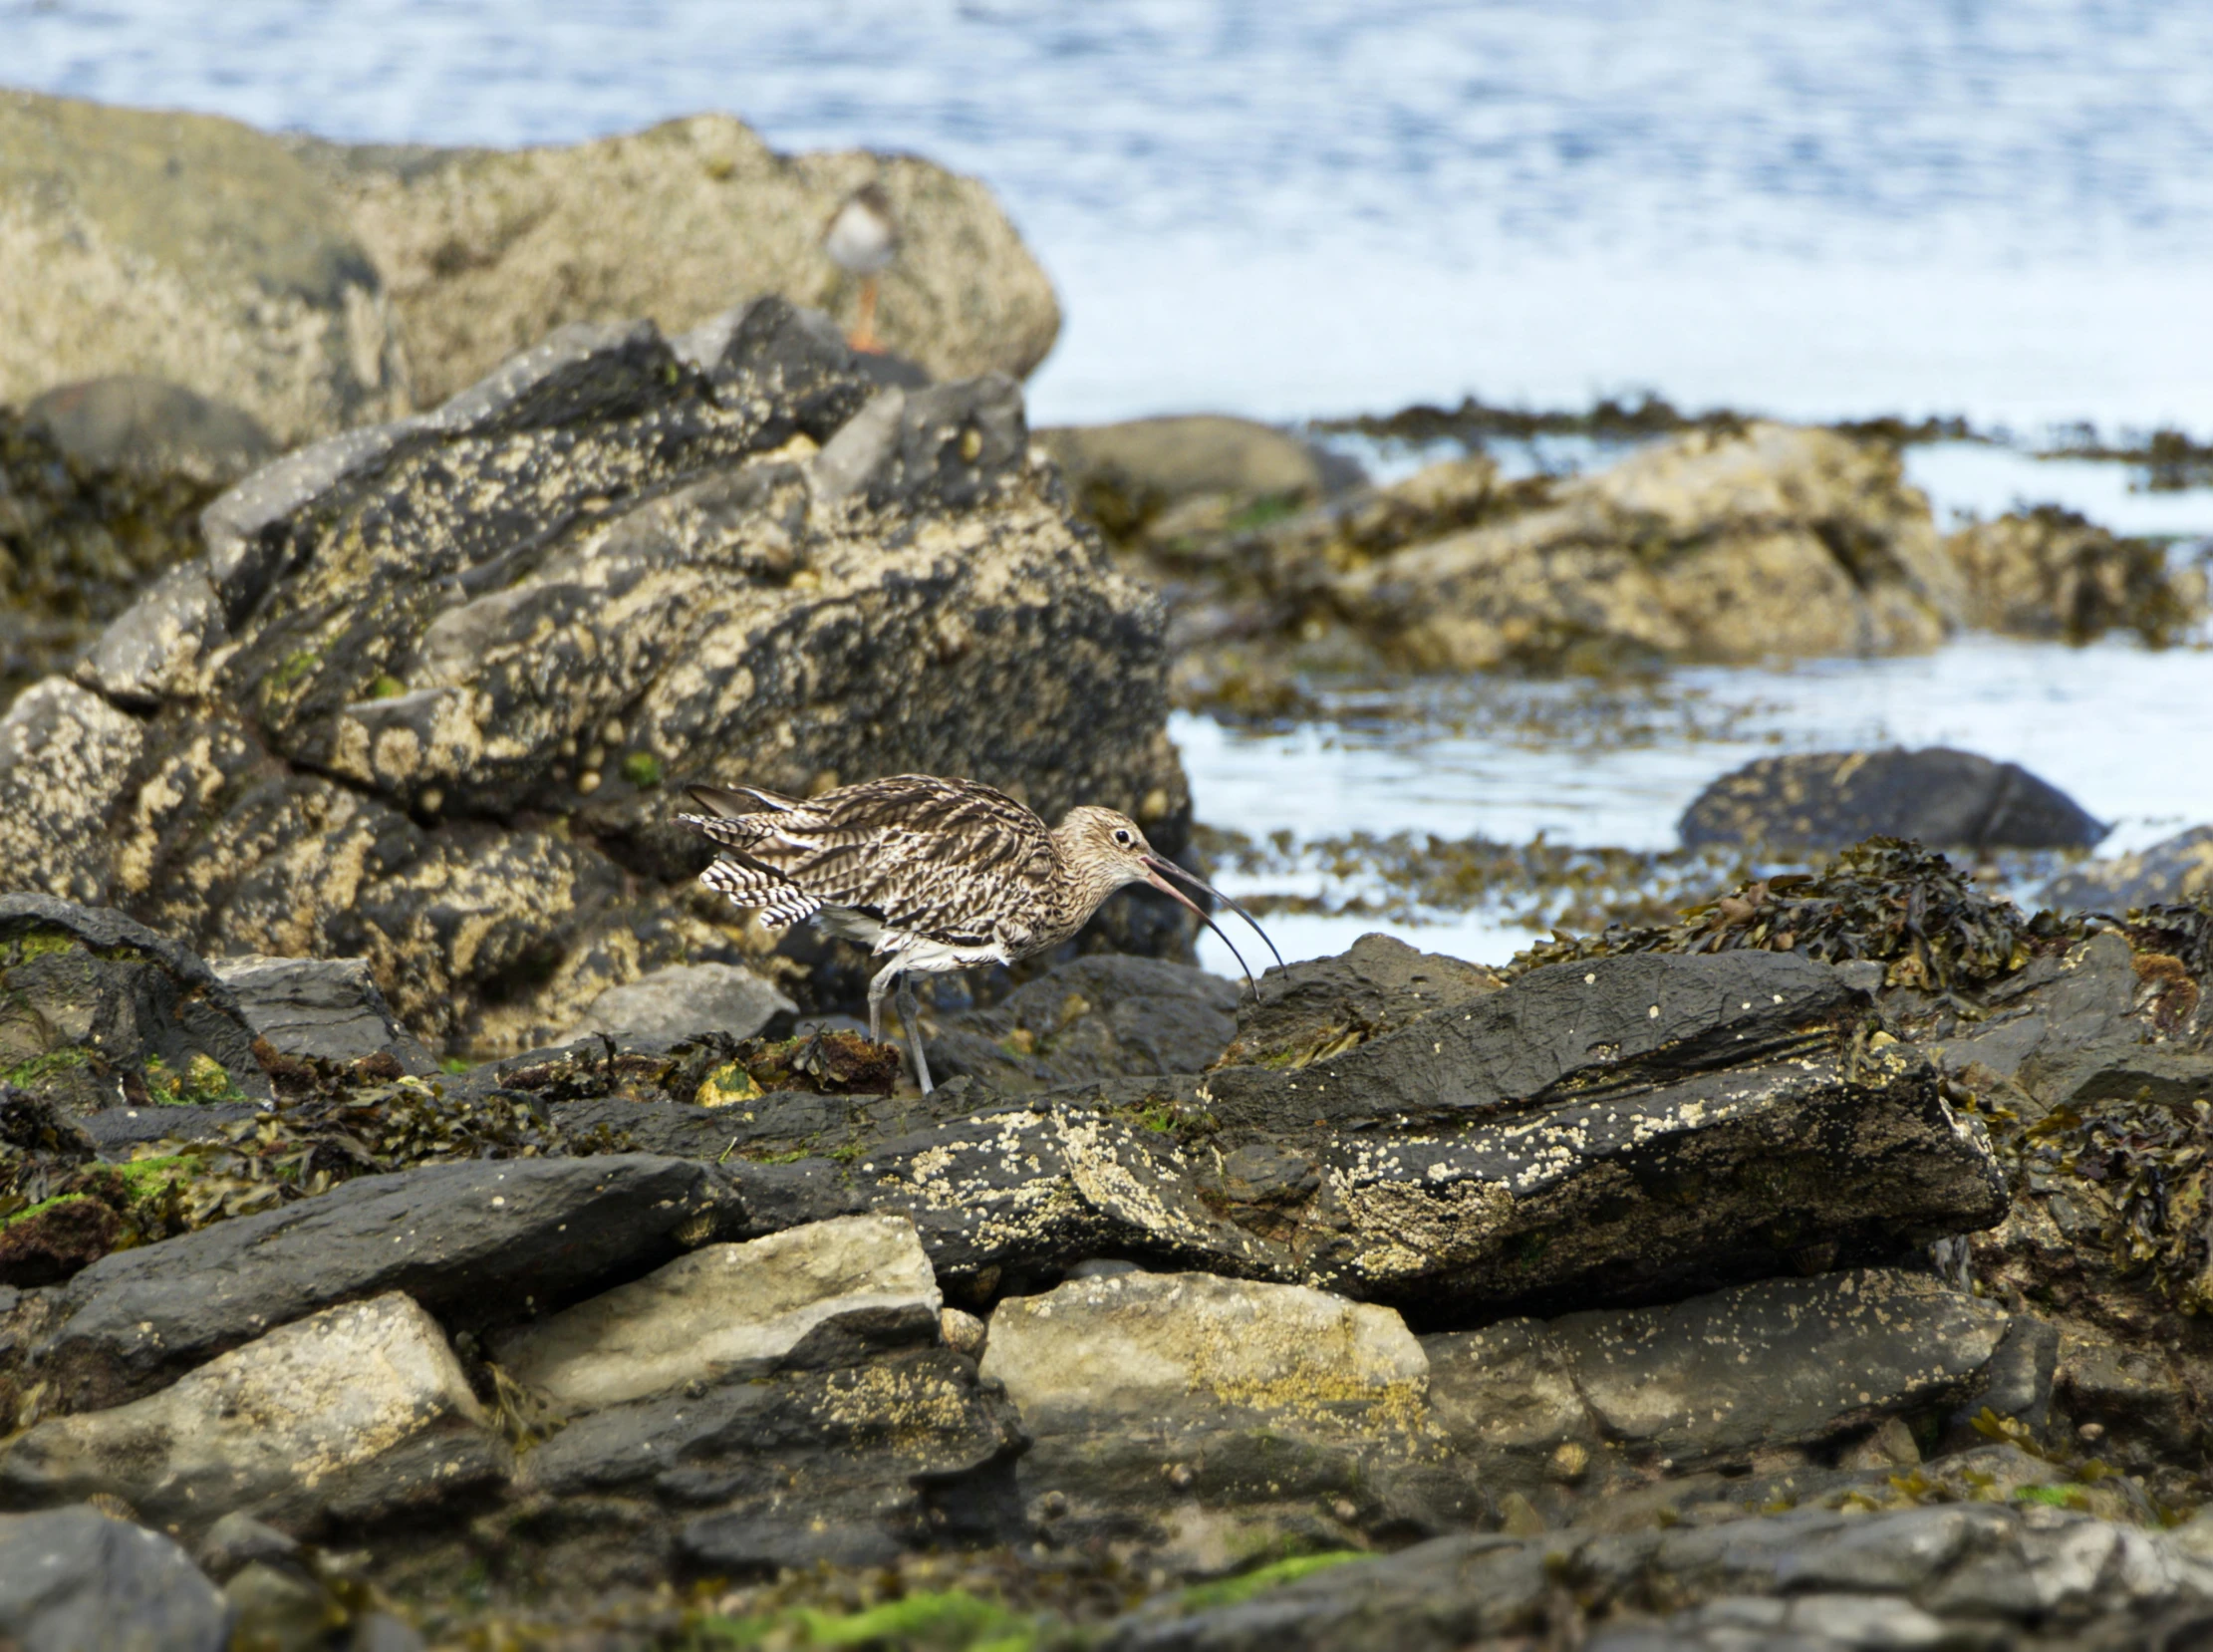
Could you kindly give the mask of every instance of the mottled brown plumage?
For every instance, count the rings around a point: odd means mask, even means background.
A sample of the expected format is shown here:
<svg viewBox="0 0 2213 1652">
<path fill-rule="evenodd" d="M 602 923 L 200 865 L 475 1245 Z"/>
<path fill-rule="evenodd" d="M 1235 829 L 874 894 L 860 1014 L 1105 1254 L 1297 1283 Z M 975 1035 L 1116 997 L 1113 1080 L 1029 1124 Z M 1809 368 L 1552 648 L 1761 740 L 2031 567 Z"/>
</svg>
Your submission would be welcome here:
<svg viewBox="0 0 2213 1652">
<path fill-rule="evenodd" d="M 1088 806 L 1072 809 L 1056 830 L 1006 794 L 974 781 L 901 774 L 834 789 L 804 801 L 757 788 L 691 787 L 690 795 L 710 813 L 679 816 L 721 850 L 700 880 L 778 928 L 813 916 L 832 934 L 867 945 L 889 960 L 870 981 L 871 1036 L 881 1034 L 882 999 L 896 980 L 919 1083 L 930 1089 L 909 976 L 982 964 L 1015 962 L 1073 938 L 1109 894 L 1141 881 L 1167 892 L 1213 927 L 1205 912 L 1169 879 L 1184 881 L 1241 910 L 1151 849 L 1135 822 L 1112 810 Z"/>
</svg>

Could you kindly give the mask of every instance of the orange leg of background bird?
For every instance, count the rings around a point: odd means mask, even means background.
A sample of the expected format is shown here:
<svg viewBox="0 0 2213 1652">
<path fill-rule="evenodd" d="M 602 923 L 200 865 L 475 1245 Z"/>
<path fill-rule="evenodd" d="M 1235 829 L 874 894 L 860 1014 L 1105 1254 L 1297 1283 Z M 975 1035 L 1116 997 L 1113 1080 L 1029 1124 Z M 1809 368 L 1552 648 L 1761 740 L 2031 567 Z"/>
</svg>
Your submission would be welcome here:
<svg viewBox="0 0 2213 1652">
<path fill-rule="evenodd" d="M 877 302 L 878 278 L 873 274 L 863 278 L 859 298 L 859 312 L 855 328 L 848 334 L 848 344 L 856 351 L 872 354 L 884 353 L 884 346 L 874 333 L 874 320 Z"/>
</svg>

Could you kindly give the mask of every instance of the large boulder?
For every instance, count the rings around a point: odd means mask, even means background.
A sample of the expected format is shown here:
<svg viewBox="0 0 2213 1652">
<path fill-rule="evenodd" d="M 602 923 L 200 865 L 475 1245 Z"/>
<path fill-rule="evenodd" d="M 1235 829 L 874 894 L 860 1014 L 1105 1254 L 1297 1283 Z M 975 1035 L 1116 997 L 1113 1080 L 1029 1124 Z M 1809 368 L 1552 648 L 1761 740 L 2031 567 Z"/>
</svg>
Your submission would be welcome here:
<svg viewBox="0 0 2213 1652">
<path fill-rule="evenodd" d="M 1961 618 L 1960 579 L 1937 539 L 1926 498 L 1905 484 L 1895 450 L 1826 430 L 1756 421 L 1739 429 L 1694 431 L 1638 451 L 1611 468 L 1559 484 L 1529 507 L 1348 567 L 1327 588 L 1335 611 L 1397 661 L 1425 669 L 1479 670 L 1672 660 L 1751 662 L 1773 657 L 1911 652 L 1934 647 Z"/>
<path fill-rule="evenodd" d="M 1959 567 L 1967 589 L 1966 621 L 1979 629 L 2085 644 L 2112 629 L 2129 629 L 2155 647 L 2179 640 L 2207 615 L 2206 579 L 2201 571 L 2172 568 L 2165 546 L 2155 541 L 2119 537 L 2073 512 L 2050 506 L 1970 524 L 1947 538 L 1945 547 Z"/>
<path fill-rule="evenodd" d="M 579 1020 L 604 990 L 667 964 L 745 961 L 773 940 L 689 886 L 704 852 L 672 818 L 684 781 L 749 781 L 800 793 L 886 771 L 957 772 L 999 785 L 1051 817 L 1083 800 L 1131 811 L 1172 854 L 1188 832 L 1189 795 L 1167 736 L 1161 612 L 1084 542 L 1029 467 L 1019 392 L 1002 378 L 878 397 L 834 333 L 770 299 L 675 351 L 651 325 L 570 327 L 433 413 L 330 438 L 257 473 L 208 507 L 208 557 L 152 590 L 93 651 L 85 683 L 41 683 L 0 723 L 0 836 L 10 877 L 32 888 L 121 906 L 207 954 L 364 957 L 393 1009 L 421 1035 L 496 1052 L 540 1045 Z M 1184 946 L 1182 930 L 1156 922 L 1152 946 Z"/>
<path fill-rule="evenodd" d="M 1196 504 L 1212 510 L 1225 527 L 1239 510 L 1268 514 L 1311 503 L 1360 479 L 1356 467 L 1275 426 L 1224 414 L 1165 415 L 1104 425 L 1047 427 L 1037 437 L 1058 463 L 1080 508 L 1115 538 L 1125 540 L 1146 532 L 1164 513 Z"/>
<path fill-rule="evenodd" d="M 56 387 L 121 373 L 156 376 L 242 410 L 282 443 L 409 411 L 410 392 L 405 355 L 376 262 L 325 186 L 278 139 L 226 119 L 117 108 L 11 90 L 0 99 L 0 399 L 20 402 Z"/>
<path fill-rule="evenodd" d="M 1677 828 L 1685 846 L 1765 846 L 1781 850 L 1837 849 L 1878 835 L 1981 854 L 2000 849 L 2086 849 L 2108 830 L 2064 792 L 2013 762 L 2000 763 L 1973 753 L 1939 747 L 1798 754 L 1760 758 L 1711 782 L 1687 808 Z"/>
<path fill-rule="evenodd" d="M 849 191 L 873 179 L 889 198 L 903 234 L 898 257 L 883 277 L 875 327 L 890 346 L 942 379 L 1030 372 L 1050 350 L 1061 320 L 1051 286 L 984 184 L 915 157 L 850 151 L 779 155 L 735 118 L 704 114 L 575 145 L 504 150 L 335 144 L 301 137 L 287 140 L 292 154 L 321 181 L 380 269 L 405 328 L 420 404 L 450 396 L 550 331 L 568 323 L 650 316 L 671 334 L 693 326 L 740 299 L 773 292 L 852 322 L 859 293 L 819 246 L 827 222 Z"/>
<path fill-rule="evenodd" d="M 863 1123 L 833 1149 L 858 1162 L 857 1190 L 876 1208 L 911 1212 L 951 1296 L 970 1299 L 1102 1254 L 1267 1280 L 1305 1282 L 1441 1319 L 1545 1303 L 1646 1299 L 1803 1266 L 1868 1259 L 1998 1220 L 2005 1192 L 1987 1147 L 1942 1101 L 1934 1068 L 1908 1045 L 1868 1033 L 1866 999 L 1828 966 L 1791 956 L 1733 954 L 1714 958 L 1630 957 L 1551 967 L 1301 1067 L 1234 1066 L 1193 1077 L 1115 1081 L 1007 1107 L 957 1081 L 927 1101 L 945 1122 L 897 1136 Z"/>
</svg>

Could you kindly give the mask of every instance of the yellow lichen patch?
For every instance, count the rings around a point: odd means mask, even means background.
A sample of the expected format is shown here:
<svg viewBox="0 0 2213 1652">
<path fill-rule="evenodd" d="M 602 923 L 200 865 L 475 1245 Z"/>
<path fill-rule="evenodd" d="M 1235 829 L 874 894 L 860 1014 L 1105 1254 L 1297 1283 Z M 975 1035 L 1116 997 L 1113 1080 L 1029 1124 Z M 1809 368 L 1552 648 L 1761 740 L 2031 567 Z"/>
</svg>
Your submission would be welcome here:
<svg viewBox="0 0 2213 1652">
<path fill-rule="evenodd" d="M 694 1105 L 711 1108 L 727 1106 L 759 1098 L 764 1092 L 741 1063 L 733 1061 L 715 1067 L 702 1079 L 693 1097 Z"/>
</svg>

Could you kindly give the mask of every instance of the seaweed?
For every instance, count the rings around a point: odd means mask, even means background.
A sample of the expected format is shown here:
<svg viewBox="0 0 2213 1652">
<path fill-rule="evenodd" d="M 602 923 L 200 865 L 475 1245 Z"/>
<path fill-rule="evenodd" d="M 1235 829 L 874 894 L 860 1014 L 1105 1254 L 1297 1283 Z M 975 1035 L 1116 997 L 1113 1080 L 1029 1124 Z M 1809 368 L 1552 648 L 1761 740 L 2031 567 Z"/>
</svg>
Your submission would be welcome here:
<svg viewBox="0 0 2213 1652">
<path fill-rule="evenodd" d="M 1500 972 L 1509 978 L 1545 965 L 1629 953 L 1705 953 L 1742 950 L 1793 951 L 1832 964 L 1865 960 L 1885 965 L 1884 984 L 1947 991 L 1989 986 L 2023 967 L 2033 956 L 2061 952 L 2082 935 L 2082 923 L 2045 912 L 2027 916 L 2011 902 L 1988 894 L 1945 857 L 1914 842 L 1877 836 L 1840 851 L 1823 871 L 1749 880 L 1724 896 L 1684 911 L 1675 924 L 1639 928 L 1611 927 L 1593 938 L 1561 934 L 1520 954 Z"/>
</svg>

